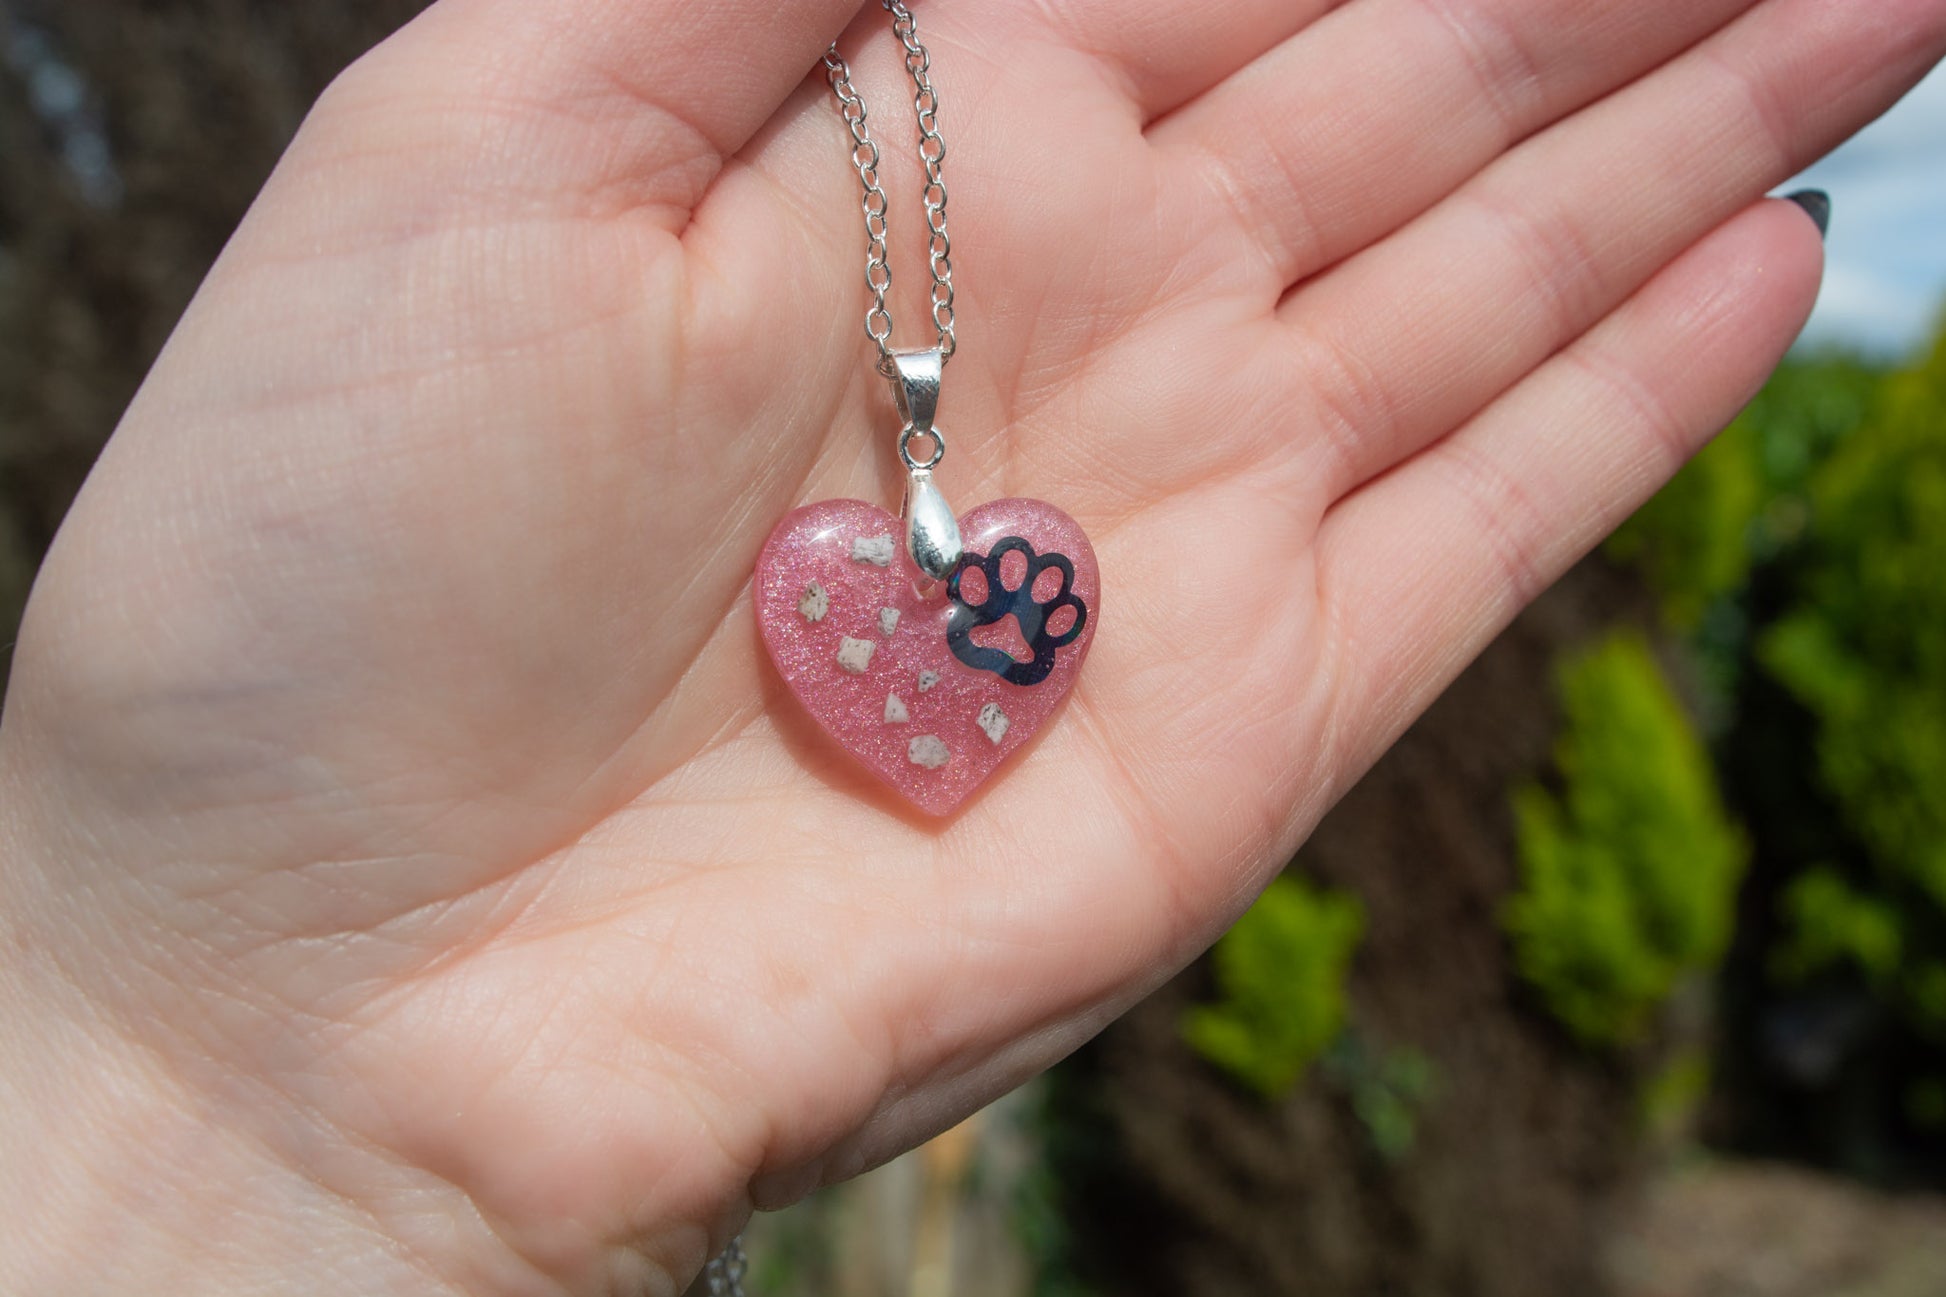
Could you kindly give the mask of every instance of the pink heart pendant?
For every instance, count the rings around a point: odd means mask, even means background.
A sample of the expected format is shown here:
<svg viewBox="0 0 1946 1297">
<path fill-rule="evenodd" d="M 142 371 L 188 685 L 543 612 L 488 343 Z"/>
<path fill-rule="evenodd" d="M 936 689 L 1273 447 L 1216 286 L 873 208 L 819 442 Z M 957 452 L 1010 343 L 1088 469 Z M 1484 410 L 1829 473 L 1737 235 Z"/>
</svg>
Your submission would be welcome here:
<svg viewBox="0 0 1946 1297">
<path fill-rule="evenodd" d="M 1040 728 L 1073 686 L 1091 643 L 1099 612 L 1099 574 L 1095 555 L 1080 527 L 1060 509 L 1035 499 L 1007 499 L 984 504 L 959 518 L 966 556 L 947 581 L 930 581 L 919 572 L 902 543 L 903 525 L 891 513 L 861 500 L 827 500 L 792 511 L 774 530 L 759 559 L 754 590 L 759 627 L 770 656 L 797 698 L 838 744 L 923 811 L 949 814 Z"/>
</svg>

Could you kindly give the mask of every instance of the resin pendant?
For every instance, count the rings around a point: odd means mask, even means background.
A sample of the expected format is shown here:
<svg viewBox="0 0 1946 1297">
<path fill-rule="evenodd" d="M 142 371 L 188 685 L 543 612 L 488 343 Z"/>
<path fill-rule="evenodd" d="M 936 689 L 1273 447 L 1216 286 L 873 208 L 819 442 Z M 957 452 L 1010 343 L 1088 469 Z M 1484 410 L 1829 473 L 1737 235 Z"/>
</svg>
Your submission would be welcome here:
<svg viewBox="0 0 1946 1297">
<path fill-rule="evenodd" d="M 1073 686 L 1087 653 L 1099 615 L 1100 585 L 1096 556 L 1079 526 L 1056 507 L 1036 500 L 1010 499 L 987 503 L 954 520 L 961 551 L 942 580 L 923 573 L 914 555 L 933 552 L 921 541 L 900 542 L 915 517 L 915 490 L 908 493 L 906 522 L 863 500 L 829 500 L 794 510 L 775 528 L 760 557 L 755 582 L 756 612 L 765 646 L 794 695 L 838 744 L 922 811 L 943 816 L 956 808 L 1041 727 Z"/>
</svg>

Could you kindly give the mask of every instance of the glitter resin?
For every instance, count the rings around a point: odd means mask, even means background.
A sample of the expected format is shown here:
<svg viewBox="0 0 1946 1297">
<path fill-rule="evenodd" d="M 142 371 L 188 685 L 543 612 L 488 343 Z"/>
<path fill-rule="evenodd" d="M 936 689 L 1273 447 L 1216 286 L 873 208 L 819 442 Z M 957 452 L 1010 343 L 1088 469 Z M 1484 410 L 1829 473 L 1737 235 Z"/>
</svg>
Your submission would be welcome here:
<svg viewBox="0 0 1946 1297">
<path fill-rule="evenodd" d="M 979 619 L 971 608 L 1017 606 L 1021 610 L 959 633 L 959 655 L 948 641 L 955 604 L 947 582 L 927 581 L 904 550 L 902 522 L 883 509 L 855 499 L 823 501 L 789 513 L 774 530 L 759 559 L 754 592 L 760 632 L 774 662 L 797 699 L 839 745 L 922 811 L 948 815 L 1036 733 L 1074 685 L 1100 617 L 1097 559 L 1080 527 L 1062 511 L 1039 500 L 1009 499 L 984 504 L 959 517 L 966 553 L 958 580 L 962 625 Z M 1027 664 L 1052 645 L 1052 666 L 1035 684 L 1014 684 L 994 669 L 971 666 L 961 656 L 1006 666 L 991 650 Z M 1071 565 L 1072 579 L 1048 558 L 1057 555 Z M 980 564 L 998 545 L 1000 558 L 983 568 Z M 1001 590 L 993 590 L 986 579 L 996 569 Z M 1014 593 L 1034 573 L 1027 596 Z"/>
</svg>

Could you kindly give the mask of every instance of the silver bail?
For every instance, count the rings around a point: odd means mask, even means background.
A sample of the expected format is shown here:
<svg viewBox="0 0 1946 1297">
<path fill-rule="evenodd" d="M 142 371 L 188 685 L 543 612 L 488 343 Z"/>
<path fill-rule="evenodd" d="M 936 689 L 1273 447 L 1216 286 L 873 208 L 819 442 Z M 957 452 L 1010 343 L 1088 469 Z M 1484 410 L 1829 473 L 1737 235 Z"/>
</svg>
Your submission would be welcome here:
<svg viewBox="0 0 1946 1297">
<path fill-rule="evenodd" d="M 904 422 L 898 441 L 899 454 L 909 473 L 904 508 L 907 551 L 920 571 L 934 580 L 945 580 L 958 566 L 964 549 L 958 522 L 950 506 L 932 481 L 932 471 L 945 456 L 945 439 L 934 423 L 944 363 L 943 350 L 936 348 L 921 351 L 892 353 L 895 403 Z M 923 463 L 914 460 L 909 445 L 915 436 L 929 436 L 935 445 L 931 458 Z"/>
<path fill-rule="evenodd" d="M 895 351 L 890 353 L 895 403 L 905 426 L 914 434 L 929 433 L 933 427 L 943 375 L 944 355 L 939 347 L 918 351 Z"/>
</svg>

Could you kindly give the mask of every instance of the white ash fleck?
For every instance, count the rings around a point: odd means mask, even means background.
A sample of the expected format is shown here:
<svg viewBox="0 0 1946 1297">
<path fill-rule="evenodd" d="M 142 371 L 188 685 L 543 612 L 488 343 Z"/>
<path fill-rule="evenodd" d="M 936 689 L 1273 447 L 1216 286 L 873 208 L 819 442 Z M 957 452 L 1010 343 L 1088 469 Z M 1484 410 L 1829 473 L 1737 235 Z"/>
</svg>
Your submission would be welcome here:
<svg viewBox="0 0 1946 1297">
<path fill-rule="evenodd" d="M 880 609 L 878 616 L 880 630 L 882 635 L 888 638 L 894 634 L 901 615 L 898 609 L 887 607 Z"/>
<path fill-rule="evenodd" d="M 928 769 L 938 769 L 950 761 L 950 753 L 943 741 L 934 735 L 922 735 L 910 739 L 908 743 L 908 758 L 912 763 Z"/>
<path fill-rule="evenodd" d="M 930 670 L 921 670 L 918 673 L 917 686 L 919 693 L 926 693 L 939 682 L 940 677 L 938 672 Z"/>
<path fill-rule="evenodd" d="M 837 662 L 847 672 L 855 675 L 864 674 L 868 668 L 876 646 L 875 642 L 868 640 L 844 637 L 837 653 Z"/>
<path fill-rule="evenodd" d="M 989 702 L 982 707 L 978 715 L 977 723 L 991 741 L 996 745 L 1001 742 L 1010 724 L 1009 719 L 996 703 Z"/>
<path fill-rule="evenodd" d="M 808 622 L 815 623 L 823 619 L 829 611 L 829 595 L 819 582 L 814 581 L 807 585 L 797 606 L 799 611 Z"/>
<path fill-rule="evenodd" d="M 910 713 L 906 703 L 895 694 L 889 693 L 887 697 L 884 712 L 884 724 L 903 724 L 910 721 Z"/>
<path fill-rule="evenodd" d="M 889 567 L 895 554 L 894 539 L 890 536 L 856 537 L 852 540 L 851 556 L 854 561 L 866 562 L 882 567 Z"/>
</svg>

